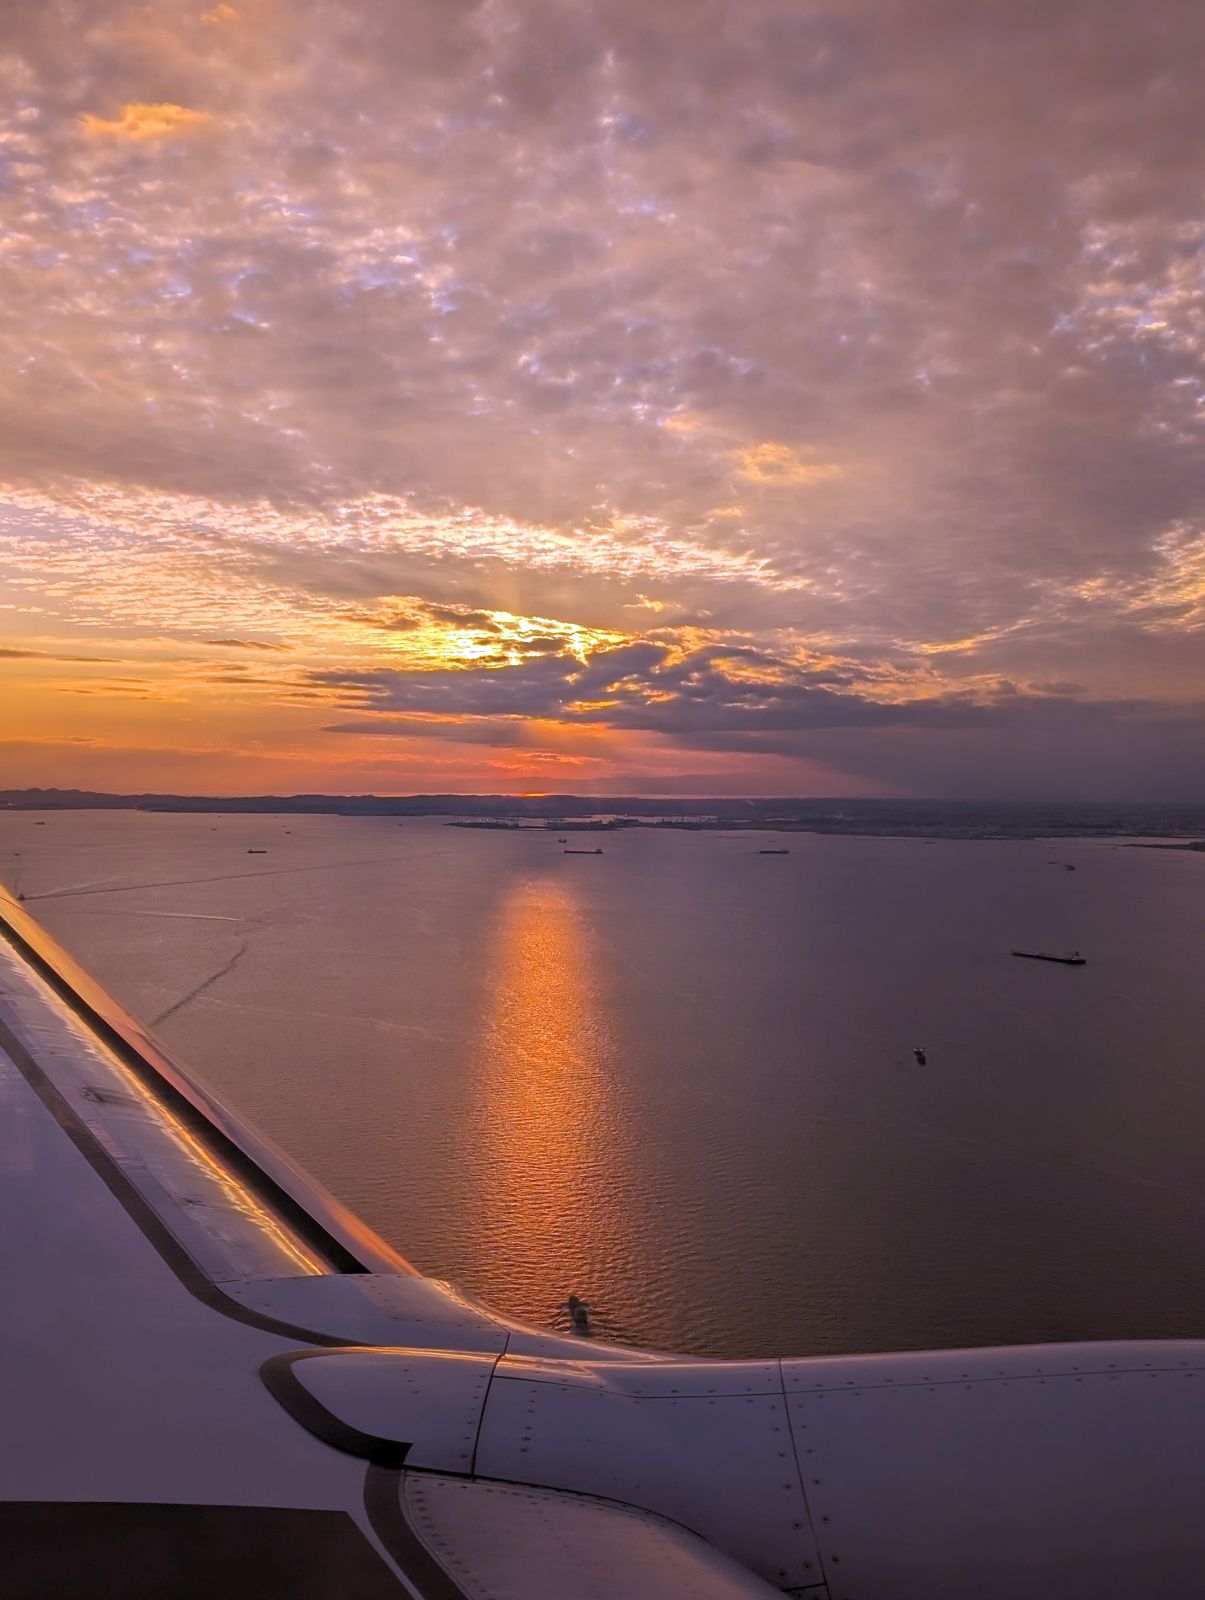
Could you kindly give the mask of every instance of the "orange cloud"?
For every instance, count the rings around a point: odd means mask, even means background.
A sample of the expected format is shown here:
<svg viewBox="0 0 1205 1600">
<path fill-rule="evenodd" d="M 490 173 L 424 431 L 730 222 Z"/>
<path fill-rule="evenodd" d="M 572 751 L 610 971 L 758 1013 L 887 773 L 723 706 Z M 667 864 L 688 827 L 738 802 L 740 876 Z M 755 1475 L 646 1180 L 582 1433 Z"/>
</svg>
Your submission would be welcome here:
<svg viewBox="0 0 1205 1600">
<path fill-rule="evenodd" d="M 837 464 L 805 460 L 795 449 L 781 442 L 765 441 L 737 452 L 741 476 L 751 481 L 772 486 L 809 485 L 842 477 L 843 469 Z"/>
<path fill-rule="evenodd" d="M 80 124 L 87 137 L 112 137 L 137 142 L 168 137 L 191 131 L 210 120 L 208 113 L 165 102 L 161 103 L 126 103 L 117 119 L 108 120 L 86 112 L 80 119 Z"/>
<path fill-rule="evenodd" d="M 671 433 L 685 436 L 699 433 L 703 427 L 703 423 L 699 418 L 688 412 L 680 412 L 663 419 L 662 426 L 665 430 Z"/>
</svg>

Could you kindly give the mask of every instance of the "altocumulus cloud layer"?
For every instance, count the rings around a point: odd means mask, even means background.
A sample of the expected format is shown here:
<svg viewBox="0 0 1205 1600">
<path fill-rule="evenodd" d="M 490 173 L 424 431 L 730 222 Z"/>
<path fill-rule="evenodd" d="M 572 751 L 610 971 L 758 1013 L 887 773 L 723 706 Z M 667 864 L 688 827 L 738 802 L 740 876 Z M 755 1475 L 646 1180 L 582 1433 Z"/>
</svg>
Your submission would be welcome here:
<svg viewBox="0 0 1205 1600">
<path fill-rule="evenodd" d="M 1205 12 L 1180 0 L 842 0 L 385 0 L 59 3 L 7 12 L 0 140 L 0 445 L 5 779 L 241 787 L 512 788 L 1181 795 L 1205 781 L 1205 325 L 1202 100 Z"/>
</svg>

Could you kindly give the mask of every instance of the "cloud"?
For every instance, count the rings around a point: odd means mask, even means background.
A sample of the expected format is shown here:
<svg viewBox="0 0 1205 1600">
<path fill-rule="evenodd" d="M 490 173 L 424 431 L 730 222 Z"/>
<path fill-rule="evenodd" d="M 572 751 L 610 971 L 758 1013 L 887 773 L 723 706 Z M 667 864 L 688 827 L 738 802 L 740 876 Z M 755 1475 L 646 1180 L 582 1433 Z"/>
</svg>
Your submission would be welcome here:
<svg viewBox="0 0 1205 1600">
<path fill-rule="evenodd" d="M 47 632 L 107 649 L 104 631 L 179 628 L 237 649 L 271 637 L 314 672 L 360 673 L 362 690 L 424 651 L 432 703 L 457 704 L 439 672 L 475 653 L 501 676 L 477 701 L 531 701 L 577 722 L 603 713 L 569 710 L 580 661 L 660 620 L 693 618 L 758 648 L 790 678 L 794 645 L 862 666 L 844 681 L 735 687 L 735 668 L 695 657 L 690 680 L 674 678 L 685 644 L 633 671 L 651 695 L 619 689 L 617 713 L 686 748 L 710 719 L 857 717 L 913 781 L 896 733 L 901 714 L 968 719 L 1006 678 L 1045 716 L 1042 684 L 1074 682 L 1065 737 L 1104 738 L 1085 703 L 1186 706 L 1204 675 L 1205 338 L 1199 157 L 1205 126 L 1198 78 L 1205 14 L 1176 0 L 1118 8 L 1021 0 L 876 0 L 794 7 L 777 0 L 493 0 L 489 6 L 362 0 L 308 6 L 65 1 L 14 9 L 0 71 L 0 229 L 4 248 L 0 603 L 45 608 Z M 1001 751 L 1031 748 L 999 710 L 981 724 Z"/>
<path fill-rule="evenodd" d="M 740 475 L 751 482 L 774 487 L 786 487 L 811 485 L 842 477 L 843 470 L 838 464 L 807 459 L 790 446 L 779 442 L 766 441 L 737 451 Z M 729 507 L 711 511 L 712 516 L 728 514 Z"/>
<path fill-rule="evenodd" d="M 98 663 L 111 663 L 119 658 L 109 656 L 93 656 L 63 653 L 35 649 L 0 646 L 0 660 L 22 660 L 35 659 L 61 662 Z"/>
<path fill-rule="evenodd" d="M 652 642 L 601 650 L 584 663 L 567 655 L 479 672 L 314 674 L 359 715 L 324 727 L 331 734 L 530 749 L 547 743 L 547 728 L 651 737 L 672 747 L 757 765 L 777 761 L 846 774 L 850 785 L 991 798 L 1031 795 L 1036 772 L 1046 796 L 1168 798 L 1205 779 L 1205 753 L 1196 734 L 1205 720 L 1205 699 L 1173 710 L 1157 701 L 1084 699 L 1073 683 L 1018 686 L 1000 678 L 971 690 L 928 693 L 862 673 L 852 661 L 791 667 L 755 649 L 715 646 L 686 651 Z"/>
<path fill-rule="evenodd" d="M 91 113 L 81 114 L 80 125 L 86 136 L 96 138 L 112 138 L 138 142 L 167 138 L 194 131 L 210 120 L 207 113 L 166 102 L 157 104 L 135 103 L 124 104 L 118 118 L 107 120 Z"/>
<path fill-rule="evenodd" d="M 684 652 L 669 644 L 648 641 L 597 650 L 584 661 L 562 649 L 489 670 L 315 671 L 310 680 L 360 709 L 389 714 L 411 712 L 428 721 L 412 723 L 357 721 L 329 726 L 331 732 L 407 731 L 456 737 L 465 719 L 540 719 L 662 733 L 689 742 L 701 732 L 734 734 L 840 726 L 855 727 L 895 725 L 964 726 L 983 721 L 991 712 L 970 694 L 891 700 L 873 699 L 846 666 L 813 666 L 787 672 L 780 663 L 755 650 L 713 645 Z M 487 721 L 501 739 L 507 730 Z"/>
<path fill-rule="evenodd" d="M 288 651 L 292 647 L 284 643 L 230 637 L 228 638 L 204 638 L 198 642 L 211 646 L 270 652 Z"/>
</svg>

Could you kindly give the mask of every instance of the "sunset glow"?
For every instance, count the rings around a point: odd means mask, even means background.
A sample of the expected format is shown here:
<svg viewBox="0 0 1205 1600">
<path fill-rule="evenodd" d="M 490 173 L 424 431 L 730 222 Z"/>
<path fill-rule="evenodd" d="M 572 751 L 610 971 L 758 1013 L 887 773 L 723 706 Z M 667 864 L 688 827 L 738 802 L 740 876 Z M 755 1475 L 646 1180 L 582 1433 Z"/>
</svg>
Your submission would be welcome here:
<svg viewBox="0 0 1205 1600">
<path fill-rule="evenodd" d="M 1205 355 L 1199 14 L 1170 0 L 1123 8 L 879 1 L 850 5 L 405 0 L 68 3 L 15 9 L 0 66 L 0 328 L 6 376 L 0 419 L 0 785 L 216 793 L 325 791 L 1189 796 L 1205 781 Z"/>
</svg>

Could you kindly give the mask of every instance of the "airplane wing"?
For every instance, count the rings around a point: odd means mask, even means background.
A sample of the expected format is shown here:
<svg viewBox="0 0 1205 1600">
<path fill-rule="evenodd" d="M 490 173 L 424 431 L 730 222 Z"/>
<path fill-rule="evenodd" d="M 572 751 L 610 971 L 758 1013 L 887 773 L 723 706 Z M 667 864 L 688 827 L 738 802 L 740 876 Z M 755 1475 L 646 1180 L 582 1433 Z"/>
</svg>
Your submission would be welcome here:
<svg viewBox="0 0 1205 1600">
<path fill-rule="evenodd" d="M 0 898 L 0 1264 L 0 1546 L 4 1594 L 17 1600 L 93 1593 L 114 1600 L 236 1595 L 444 1600 L 666 1600 L 749 1600 L 783 1591 L 822 1600 L 1084 1600 L 1104 1594 L 1189 1596 L 1205 1593 L 1205 1342 L 1136 1341 L 839 1358 L 719 1362 L 640 1353 L 529 1329 L 416 1272 L 377 1236 L 199 1084 L 61 952 L 13 900 Z"/>
</svg>

